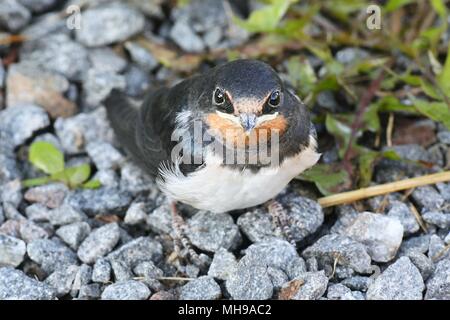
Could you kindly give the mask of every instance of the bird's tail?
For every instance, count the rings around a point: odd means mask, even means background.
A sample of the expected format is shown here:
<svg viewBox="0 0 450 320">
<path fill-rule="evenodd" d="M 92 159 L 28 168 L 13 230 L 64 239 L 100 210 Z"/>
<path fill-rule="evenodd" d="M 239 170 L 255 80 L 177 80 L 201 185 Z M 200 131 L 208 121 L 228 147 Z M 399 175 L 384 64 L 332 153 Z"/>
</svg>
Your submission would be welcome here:
<svg viewBox="0 0 450 320">
<path fill-rule="evenodd" d="M 139 157 L 139 149 L 136 144 L 136 130 L 139 113 L 139 109 L 133 106 L 124 93 L 123 93 L 118 90 L 114 89 L 104 102 L 104 104 L 107 110 L 107 115 L 111 125 L 120 144 L 123 147 L 134 156 Z"/>
</svg>

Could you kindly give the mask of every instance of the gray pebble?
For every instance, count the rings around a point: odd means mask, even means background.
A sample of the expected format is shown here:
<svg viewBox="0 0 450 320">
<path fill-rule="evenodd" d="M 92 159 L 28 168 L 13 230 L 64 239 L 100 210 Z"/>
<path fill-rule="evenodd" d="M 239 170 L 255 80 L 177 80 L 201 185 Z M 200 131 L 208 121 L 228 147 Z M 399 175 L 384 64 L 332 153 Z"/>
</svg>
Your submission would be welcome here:
<svg viewBox="0 0 450 320">
<path fill-rule="evenodd" d="M 3 0 L 0 4 L 0 26 L 1 26 L 12 32 L 17 32 L 21 30 L 24 26 L 28 24 L 31 18 L 31 14 L 28 9 L 15 0 Z"/>
<path fill-rule="evenodd" d="M 172 28 L 170 34 L 171 39 L 185 51 L 190 52 L 201 52 L 205 50 L 205 46 L 202 40 L 191 28 L 187 21 L 183 20 L 178 20 Z"/>
<path fill-rule="evenodd" d="M 186 233 L 193 245 L 202 250 L 213 252 L 217 251 L 219 248 L 232 249 L 236 248 L 241 243 L 242 238 L 238 228 L 234 223 L 232 218 L 229 214 L 223 213 L 215 213 L 203 211 L 199 211 L 195 216 L 188 220 L 187 224 L 188 226 Z"/>
<path fill-rule="evenodd" d="M 213 259 L 208 271 L 208 276 L 210 276 L 222 280 L 227 280 L 230 275 L 231 274 L 236 271 L 237 266 L 237 262 L 235 256 L 230 252 L 222 248 L 215 252 Z"/>
<path fill-rule="evenodd" d="M 121 190 L 125 190 L 134 194 L 144 191 L 155 190 L 156 188 L 154 181 L 147 175 L 137 166 L 133 162 L 127 161 L 122 167 L 120 177 L 121 175 L 120 188 Z"/>
<path fill-rule="evenodd" d="M 403 241 L 403 242 L 399 251 L 400 251 L 400 255 L 407 255 L 408 253 L 416 251 L 421 253 L 425 253 L 428 251 L 430 240 L 430 235 L 419 235 L 421 236 L 412 237 Z"/>
<path fill-rule="evenodd" d="M 26 246 L 25 242 L 19 239 L 9 236 L 0 233 L 0 267 L 4 267 L 9 266 L 16 267 L 21 264 L 24 258 L 26 251 Z"/>
<path fill-rule="evenodd" d="M 91 266 L 84 264 L 79 267 L 78 271 L 75 276 L 70 293 L 72 297 L 76 297 L 79 293 L 82 287 L 90 283 L 92 279 L 92 270 L 93 270 Z"/>
<path fill-rule="evenodd" d="M 349 47 L 338 51 L 335 56 L 337 61 L 344 64 L 349 64 L 354 63 L 357 61 L 363 60 L 369 57 L 369 55 L 367 51 L 359 48 L 353 48 Z"/>
<path fill-rule="evenodd" d="M 391 265 L 379 276 L 375 279 L 374 283 L 369 286 L 367 293 L 367 300 L 422 300 L 422 293 L 425 288 L 422 277 L 419 271 L 410 260 L 408 257 L 401 257 L 396 262 Z"/>
<path fill-rule="evenodd" d="M 238 264 L 236 271 L 230 274 L 226 282 L 226 289 L 233 299 L 238 300 L 266 300 L 271 298 L 273 294 L 273 286 L 272 281 L 267 271 L 267 267 L 262 266 L 248 265 L 241 260 Z"/>
<path fill-rule="evenodd" d="M 22 5 L 26 7 L 33 12 L 39 13 L 47 10 L 51 8 L 57 4 L 59 0 L 18 0 Z"/>
<path fill-rule="evenodd" d="M 69 190 L 64 184 L 60 183 L 53 183 L 49 184 L 35 187 L 29 189 L 25 192 L 24 197 L 27 201 L 34 203 L 39 203 L 44 205 L 50 208 L 57 208 L 61 206 Z"/>
<path fill-rule="evenodd" d="M 360 276 L 354 276 L 343 280 L 341 283 L 352 290 L 363 291 L 361 292 L 366 292 L 369 286 L 373 283 L 374 279 L 370 277 Z"/>
<path fill-rule="evenodd" d="M 162 258 L 162 247 L 160 243 L 148 237 L 139 237 L 125 244 L 108 255 L 107 258 L 109 261 L 116 260 L 124 262 L 128 266 L 132 269 L 140 262 L 148 261 L 159 262 Z"/>
<path fill-rule="evenodd" d="M 423 212 L 422 217 L 427 223 L 435 225 L 442 229 L 449 228 L 450 226 L 450 213 L 443 213 L 436 211 L 428 211 L 424 213 Z"/>
<path fill-rule="evenodd" d="M 89 113 L 81 113 L 69 118 L 58 118 L 54 124 L 55 131 L 66 153 L 71 154 L 76 154 L 85 151 L 85 145 L 90 142 L 103 141 L 112 143 L 114 135 L 107 119 L 106 111 L 104 107 L 101 107 Z"/>
<path fill-rule="evenodd" d="M 131 57 L 132 61 L 139 65 L 145 72 L 150 72 L 158 66 L 158 62 L 152 54 L 146 49 L 137 43 L 135 42 L 128 41 L 125 43 L 125 47 L 129 53 Z"/>
<path fill-rule="evenodd" d="M 281 289 L 279 296 L 280 299 L 285 300 L 316 300 L 322 297 L 325 292 L 326 292 L 328 283 L 328 279 L 325 275 L 324 271 L 320 271 L 318 272 L 308 272 L 286 283 Z"/>
<path fill-rule="evenodd" d="M 153 232 L 160 234 L 169 234 L 172 230 L 172 217 L 170 205 L 166 202 L 165 202 L 159 206 L 152 211 L 148 216 L 146 222 L 150 227 Z"/>
<path fill-rule="evenodd" d="M 76 222 L 69 224 L 65 225 L 56 230 L 56 235 L 62 240 L 70 247 L 74 250 L 78 250 L 79 247 L 83 240 L 90 234 L 91 230 L 90 225 L 86 222 Z"/>
<path fill-rule="evenodd" d="M 109 262 L 105 259 L 104 258 L 101 258 L 97 259 L 94 265 L 92 275 L 92 281 L 105 284 L 109 282 L 111 278 L 111 266 Z"/>
<path fill-rule="evenodd" d="M 363 212 L 355 219 L 354 223 L 345 230 L 344 234 L 359 242 L 363 243 L 367 248 L 368 253 L 374 261 L 381 262 L 386 262 L 392 260 L 395 256 L 401 244 L 404 231 L 402 226 L 398 219 L 387 217 L 380 214 L 376 214 L 368 212 Z"/>
<path fill-rule="evenodd" d="M 128 280 L 130 281 L 119 282 L 106 287 L 101 296 L 101 300 L 145 300 L 149 297 L 151 293 L 148 287 L 144 284 L 140 282 L 132 280 Z"/>
<path fill-rule="evenodd" d="M 76 265 L 71 265 L 67 267 L 59 269 L 54 272 L 47 277 L 44 282 L 55 290 L 57 297 L 62 297 L 66 295 L 70 292 L 76 275 L 80 267 Z"/>
<path fill-rule="evenodd" d="M 145 261 L 136 265 L 133 270 L 134 274 L 144 279 L 140 280 L 145 283 L 148 287 L 154 291 L 159 291 L 162 289 L 162 285 L 158 279 L 164 275 L 163 271 L 157 267 L 155 265 L 152 261 Z"/>
<path fill-rule="evenodd" d="M 117 171 L 111 170 L 113 169 L 109 169 L 107 170 L 100 170 L 96 172 L 92 179 L 97 180 L 101 183 L 102 186 L 112 188 L 118 188 L 120 183 L 119 178 L 116 172 Z"/>
<path fill-rule="evenodd" d="M 71 80 L 81 80 L 83 72 L 89 69 L 88 52 L 82 45 L 75 41 L 71 40 L 68 35 L 59 33 L 60 34 L 53 34 L 30 42 L 26 42 L 21 51 L 21 61 L 31 61 L 39 67 L 60 73 Z"/>
<path fill-rule="evenodd" d="M 248 264 L 267 266 L 282 270 L 284 272 L 288 275 L 289 279 L 293 279 L 306 271 L 306 265 L 303 259 L 299 257 L 295 247 L 286 241 L 284 240 L 275 239 L 253 244 L 245 250 L 245 258 Z"/>
<path fill-rule="evenodd" d="M 333 266 L 336 260 L 338 265 L 349 267 L 360 273 L 369 273 L 371 270 L 371 259 L 364 245 L 348 237 L 335 234 L 330 234 L 322 237 L 311 246 L 305 249 L 302 254 L 307 259 L 314 257 L 318 260 L 320 266 Z"/>
<path fill-rule="evenodd" d="M 134 35 L 143 31 L 145 22 L 144 16 L 138 11 L 128 6 L 121 4 L 112 4 L 90 9 L 82 13 L 83 28 L 76 30 L 76 37 L 78 41 L 89 47 L 95 47 L 107 45 L 117 42 L 123 41 Z"/>
<path fill-rule="evenodd" d="M 87 105 L 93 108 L 97 108 L 102 101 L 110 94 L 113 89 L 118 89 L 122 90 L 125 89 L 126 83 L 124 76 L 108 71 L 99 70 L 93 69 L 89 69 L 86 73 L 83 83 L 84 91 L 84 95 Z"/>
<path fill-rule="evenodd" d="M 436 268 L 431 276 L 426 283 L 427 287 L 427 291 L 424 299 L 449 300 L 450 298 L 450 259 L 445 259 L 437 263 Z"/>
<path fill-rule="evenodd" d="M 124 223 L 130 225 L 136 225 L 145 222 L 147 215 L 145 211 L 145 203 L 143 202 L 137 202 L 135 203 L 134 203 L 129 207 L 127 211 L 124 219 Z"/>
<path fill-rule="evenodd" d="M 437 133 L 437 137 L 440 142 L 445 144 L 450 145 L 450 131 L 441 131 Z"/>
<path fill-rule="evenodd" d="M 28 139 L 32 136 L 35 131 L 45 128 L 51 123 L 46 112 L 41 108 L 32 104 L 23 104 L 19 106 L 11 107 L 0 111 L 0 137 L 3 136 L 11 143 L 13 147 L 16 147 L 23 144 Z"/>
<path fill-rule="evenodd" d="M 436 186 L 441 195 L 446 201 L 450 201 L 450 183 L 437 183 Z"/>
<path fill-rule="evenodd" d="M 407 256 L 420 272 L 424 280 L 427 280 L 434 270 L 434 265 L 431 259 L 430 259 L 422 253 L 418 252 L 412 252 L 407 255 Z"/>
<path fill-rule="evenodd" d="M 89 51 L 89 58 L 93 68 L 99 70 L 108 72 L 117 73 L 121 72 L 125 69 L 127 65 L 127 60 L 115 53 L 110 47 L 104 47 L 100 48 L 94 48 Z"/>
<path fill-rule="evenodd" d="M 31 260 L 32 260 L 41 266 L 42 270 L 48 274 L 49 274 L 58 269 L 64 268 L 70 265 L 78 264 L 76 254 L 70 249 L 61 243 L 57 241 L 48 239 L 39 239 L 28 244 L 27 249 L 27 253 Z"/>
<path fill-rule="evenodd" d="M 25 213 L 28 219 L 32 221 L 38 222 L 49 221 L 50 214 L 50 210 L 45 206 L 39 203 L 35 203 L 25 208 Z"/>
<path fill-rule="evenodd" d="M 105 215 L 117 213 L 123 213 L 132 201 L 132 199 L 129 193 L 120 191 L 114 188 L 102 187 L 98 189 L 87 189 L 77 190 L 73 192 L 67 197 L 66 202 L 75 208 L 82 211 L 91 216 L 99 215 Z"/>
<path fill-rule="evenodd" d="M 447 248 L 445 243 L 439 236 L 435 235 L 431 235 L 429 243 L 428 253 L 428 257 L 433 261 L 435 262 L 441 260 L 445 258 L 450 257 L 450 250 Z"/>
<path fill-rule="evenodd" d="M 397 218 L 403 226 L 405 235 L 417 232 L 420 227 L 412 212 L 405 203 L 398 201 L 394 201 L 396 202 L 391 202 L 390 208 L 387 214 L 388 217 Z"/>
<path fill-rule="evenodd" d="M 0 186 L 0 200 L 4 203 L 8 202 L 14 206 L 15 208 L 19 208 L 18 207 L 21 202 L 23 197 L 22 194 L 22 188 L 21 183 L 19 179 L 15 179 L 7 183 L 2 186 Z"/>
<path fill-rule="evenodd" d="M 213 278 L 207 276 L 203 276 L 189 282 L 181 288 L 180 297 L 181 300 L 215 300 L 221 298 L 221 290 L 219 285 L 215 282 Z"/>
<path fill-rule="evenodd" d="M 6 268 L 0 268 L 0 300 L 54 300 L 56 296 L 55 291 L 49 286 L 25 275 L 22 271 L 8 267 Z"/>
<path fill-rule="evenodd" d="M 135 65 L 131 65 L 128 69 L 125 74 L 126 88 L 126 93 L 130 96 L 139 98 L 144 96 L 144 95 L 149 89 L 151 85 L 151 79 L 148 73 L 143 70 Z"/>
<path fill-rule="evenodd" d="M 111 144 L 104 142 L 93 142 L 89 143 L 86 147 L 86 151 L 93 161 L 96 166 L 99 170 L 117 169 L 124 160 L 123 155 L 115 148 Z"/>
<path fill-rule="evenodd" d="M 342 284 L 333 284 L 328 286 L 327 293 L 327 298 L 330 300 L 356 300 L 352 293 L 352 292 L 349 288 Z"/>
<path fill-rule="evenodd" d="M 445 201 L 436 189 L 431 186 L 424 186 L 416 188 L 411 195 L 415 202 L 421 207 L 423 211 L 426 210 L 430 211 L 433 210 L 438 210 L 441 208 Z"/>
<path fill-rule="evenodd" d="M 29 243 L 35 240 L 40 239 L 45 239 L 49 237 L 49 233 L 43 228 L 36 224 L 30 221 L 21 221 L 19 229 L 20 238 L 26 242 L 27 243 Z"/>
<path fill-rule="evenodd" d="M 83 300 L 91 300 L 100 298 L 101 294 L 101 288 L 99 284 L 87 284 L 89 285 L 85 285 L 81 286 L 78 295 L 78 299 Z"/>
<path fill-rule="evenodd" d="M 95 260 L 111 252 L 118 242 L 120 237 L 119 227 L 117 223 L 111 223 L 103 226 L 95 230 L 83 241 L 79 247 L 78 252 L 78 256 L 80 260 L 88 264 L 91 264 L 95 262 Z"/>
<path fill-rule="evenodd" d="M 125 281 L 133 279 L 133 277 L 132 268 L 128 265 L 124 261 L 116 259 L 112 259 L 114 260 L 110 260 L 110 262 L 112 269 L 114 277 L 114 280 L 117 282 Z"/>
<path fill-rule="evenodd" d="M 261 209 L 257 208 L 251 211 L 247 212 L 239 217 L 237 221 L 238 226 L 251 242 L 258 242 L 274 238 L 278 238 L 283 239 L 280 231 L 275 229 L 269 214 Z"/>
<path fill-rule="evenodd" d="M 49 220 L 52 225 L 57 226 L 61 226 L 74 223 L 79 222 L 86 220 L 86 216 L 82 213 L 74 209 L 71 205 L 64 204 L 59 207 L 50 211 L 49 216 Z"/>
</svg>

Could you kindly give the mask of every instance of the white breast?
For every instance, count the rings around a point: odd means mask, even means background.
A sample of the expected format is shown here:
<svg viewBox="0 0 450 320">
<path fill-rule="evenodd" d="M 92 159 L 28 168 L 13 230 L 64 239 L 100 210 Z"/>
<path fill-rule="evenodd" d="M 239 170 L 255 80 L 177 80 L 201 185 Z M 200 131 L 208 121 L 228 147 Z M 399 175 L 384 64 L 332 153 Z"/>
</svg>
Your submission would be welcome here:
<svg viewBox="0 0 450 320">
<path fill-rule="evenodd" d="M 181 201 L 199 209 L 215 212 L 223 212 L 255 206 L 265 202 L 276 196 L 294 177 L 312 166 L 319 160 L 320 156 L 316 151 L 316 140 L 311 136 L 309 147 L 300 152 L 297 156 L 285 159 L 280 166 L 263 168 L 256 172 L 249 170 L 240 171 L 222 166 L 220 160 L 213 157 L 207 157 L 203 168 L 184 176 L 177 166 L 169 168 L 165 167 L 160 168 L 160 174 L 162 178 L 158 182 L 161 189 L 166 195 L 174 200 Z"/>
</svg>

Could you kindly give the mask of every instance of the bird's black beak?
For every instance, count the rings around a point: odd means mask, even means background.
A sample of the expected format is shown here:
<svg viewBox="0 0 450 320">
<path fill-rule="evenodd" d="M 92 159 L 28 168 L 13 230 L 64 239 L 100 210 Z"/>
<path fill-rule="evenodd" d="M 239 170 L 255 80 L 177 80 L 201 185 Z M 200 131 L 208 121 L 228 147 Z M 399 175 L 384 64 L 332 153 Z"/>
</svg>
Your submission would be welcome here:
<svg viewBox="0 0 450 320">
<path fill-rule="evenodd" d="M 255 114 L 249 113 L 241 113 L 239 117 L 242 126 L 246 132 L 250 132 L 251 130 L 255 128 L 257 120 L 257 116 Z"/>
</svg>

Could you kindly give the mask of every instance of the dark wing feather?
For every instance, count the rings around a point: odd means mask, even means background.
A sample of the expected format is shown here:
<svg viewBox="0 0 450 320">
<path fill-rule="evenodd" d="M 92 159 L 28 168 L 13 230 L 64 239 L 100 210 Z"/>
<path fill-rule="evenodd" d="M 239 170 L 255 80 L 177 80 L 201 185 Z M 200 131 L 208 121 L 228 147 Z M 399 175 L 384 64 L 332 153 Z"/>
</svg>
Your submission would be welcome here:
<svg viewBox="0 0 450 320">
<path fill-rule="evenodd" d="M 109 120 L 119 142 L 132 156 L 134 161 L 146 171 L 149 175 L 156 176 L 160 162 L 168 159 L 168 153 L 161 140 L 161 136 L 155 129 L 155 119 L 149 116 L 152 112 L 152 107 L 161 95 L 161 91 L 150 94 L 141 107 L 137 108 L 131 105 L 124 93 L 114 90 L 105 101 Z"/>
</svg>

